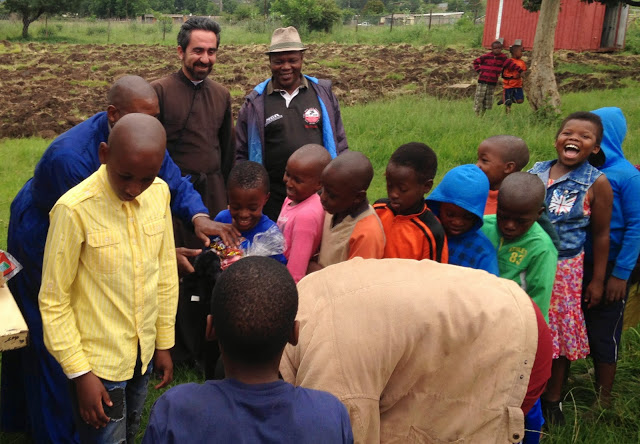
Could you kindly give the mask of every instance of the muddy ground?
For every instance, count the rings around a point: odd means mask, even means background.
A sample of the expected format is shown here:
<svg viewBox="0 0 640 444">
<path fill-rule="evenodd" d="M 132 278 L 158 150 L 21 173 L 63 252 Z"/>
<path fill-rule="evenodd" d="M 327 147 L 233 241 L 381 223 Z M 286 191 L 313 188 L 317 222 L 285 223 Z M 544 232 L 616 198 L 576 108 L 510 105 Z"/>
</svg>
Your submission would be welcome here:
<svg viewBox="0 0 640 444">
<path fill-rule="evenodd" d="M 2 41 L 0 45 L 0 138 L 32 136 L 53 137 L 106 107 L 106 93 L 110 84 L 122 74 L 136 74 L 153 81 L 180 68 L 175 49 L 162 46 L 124 45 L 118 46 L 47 44 L 36 43 L 20 44 Z M 455 84 L 472 83 L 477 77 L 470 62 L 484 51 L 479 50 L 461 51 L 403 45 L 372 46 L 358 45 L 309 45 L 303 73 L 333 80 L 334 90 L 343 106 L 407 94 L 428 94 L 440 97 L 458 98 L 472 96 L 474 88 L 450 88 Z M 561 52 L 556 55 L 557 77 L 561 92 L 621 87 L 625 78 L 640 82 L 640 56 L 626 56 L 611 54 Z M 226 45 L 221 48 L 212 77 L 228 88 L 232 93 L 234 115 L 238 111 L 247 92 L 269 75 L 264 46 L 240 46 Z"/>
</svg>

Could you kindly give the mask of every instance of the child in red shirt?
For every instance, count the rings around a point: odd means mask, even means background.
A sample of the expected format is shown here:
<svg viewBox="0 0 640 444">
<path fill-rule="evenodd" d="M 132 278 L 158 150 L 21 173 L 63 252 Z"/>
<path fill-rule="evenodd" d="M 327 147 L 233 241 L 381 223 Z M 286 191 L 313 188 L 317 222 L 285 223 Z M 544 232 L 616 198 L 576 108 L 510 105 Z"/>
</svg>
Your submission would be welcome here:
<svg viewBox="0 0 640 444">
<path fill-rule="evenodd" d="M 511 56 L 512 56 L 510 60 L 511 64 L 505 66 L 502 72 L 503 82 L 503 100 L 497 104 L 503 104 L 504 102 L 506 113 L 509 114 L 513 103 L 521 104 L 524 101 L 523 84 L 521 73 L 527 70 L 526 63 L 522 60 L 521 60 L 523 49 L 521 45 L 513 45 L 510 49 Z"/>
</svg>

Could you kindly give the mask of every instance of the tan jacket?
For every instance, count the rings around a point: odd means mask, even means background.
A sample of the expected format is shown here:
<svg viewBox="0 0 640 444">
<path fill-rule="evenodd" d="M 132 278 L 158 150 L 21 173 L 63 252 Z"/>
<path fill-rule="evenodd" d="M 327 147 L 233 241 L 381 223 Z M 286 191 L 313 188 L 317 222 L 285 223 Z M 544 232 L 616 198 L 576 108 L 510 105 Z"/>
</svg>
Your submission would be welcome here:
<svg viewBox="0 0 640 444">
<path fill-rule="evenodd" d="M 420 261 L 401 259 L 367 260 L 358 258 L 326 268 L 303 278 L 298 285 L 300 296 L 298 319 L 301 323 L 299 345 L 286 347 L 280 367 L 284 379 L 296 385 L 329 391 L 348 407 L 356 443 L 503 443 L 520 441 L 524 433 L 524 419 L 520 406 L 525 396 L 536 351 L 538 334 L 535 312 L 528 296 L 513 282 L 498 278 L 483 271 L 442 264 L 428 260 Z"/>
</svg>

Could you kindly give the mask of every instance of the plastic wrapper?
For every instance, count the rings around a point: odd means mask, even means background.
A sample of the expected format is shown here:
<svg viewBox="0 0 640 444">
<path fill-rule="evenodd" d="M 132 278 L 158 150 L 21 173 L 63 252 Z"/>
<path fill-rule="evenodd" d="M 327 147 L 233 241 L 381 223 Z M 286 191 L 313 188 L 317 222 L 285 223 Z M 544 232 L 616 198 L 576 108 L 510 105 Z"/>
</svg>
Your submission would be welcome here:
<svg viewBox="0 0 640 444">
<path fill-rule="evenodd" d="M 248 242 L 245 247 L 243 242 L 244 256 L 272 256 L 285 253 L 285 240 L 284 236 L 278 228 L 278 227 L 274 225 L 267 230 L 267 231 L 259 233 L 255 235 L 252 242 Z"/>
<path fill-rule="evenodd" d="M 22 268 L 21 264 L 10 254 L 0 249 L 0 270 L 2 273 L 0 280 L 0 285 L 2 285 L 18 273 Z"/>
<path fill-rule="evenodd" d="M 283 235 L 275 225 L 265 231 L 257 234 L 253 237 L 253 242 L 243 239 L 240 248 L 231 247 L 224 244 L 220 238 L 216 237 L 211 240 L 211 249 L 215 250 L 221 260 L 221 267 L 223 270 L 236 261 L 243 257 L 254 256 L 272 256 L 285 253 L 285 240 Z"/>
</svg>

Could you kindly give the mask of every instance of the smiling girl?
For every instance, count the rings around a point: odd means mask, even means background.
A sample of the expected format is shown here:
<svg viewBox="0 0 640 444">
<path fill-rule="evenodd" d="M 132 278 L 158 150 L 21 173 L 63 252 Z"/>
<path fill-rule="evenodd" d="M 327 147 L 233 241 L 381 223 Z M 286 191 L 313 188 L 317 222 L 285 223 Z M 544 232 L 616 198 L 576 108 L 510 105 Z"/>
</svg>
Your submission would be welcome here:
<svg viewBox="0 0 640 444">
<path fill-rule="evenodd" d="M 606 177 L 589 162 L 600 166 L 604 161 L 604 153 L 600 150 L 603 128 L 599 116 L 588 112 L 577 112 L 568 116 L 562 123 L 556 136 L 555 147 L 558 156 L 557 160 L 536 163 L 530 171 L 540 177 L 547 189 L 546 200 L 550 219 L 558 234 L 561 244 L 558 250 L 558 265 L 549 310 L 549 324 L 553 338 L 553 359 L 552 374 L 542 398 L 543 413 L 547 421 L 558 424 L 564 423 L 561 405 L 562 388 L 572 360 L 583 359 L 590 353 L 584 318 L 581 308 L 582 283 L 584 264 L 584 246 L 588 230 L 591 230 L 594 246 L 594 277 L 585 292 L 585 302 L 590 307 L 598 304 L 602 295 L 609 244 L 609 228 L 613 195 L 611 187 Z"/>
</svg>

